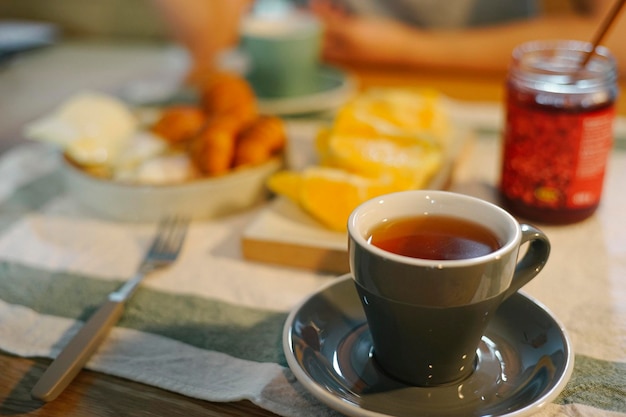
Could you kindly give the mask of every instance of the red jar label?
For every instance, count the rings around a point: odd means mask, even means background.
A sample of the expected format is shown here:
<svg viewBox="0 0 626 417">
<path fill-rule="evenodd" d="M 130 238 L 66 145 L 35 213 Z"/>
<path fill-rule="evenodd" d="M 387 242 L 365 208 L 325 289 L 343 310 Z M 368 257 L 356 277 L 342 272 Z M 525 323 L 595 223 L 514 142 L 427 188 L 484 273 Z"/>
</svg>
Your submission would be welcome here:
<svg viewBox="0 0 626 417">
<path fill-rule="evenodd" d="M 598 205 L 601 196 L 606 163 L 612 144 L 614 112 L 614 105 L 591 111 L 566 111 L 553 107 L 545 108 L 535 105 L 529 108 L 509 99 L 504 139 L 503 162 L 501 185 L 502 191 L 506 197 L 531 207 L 559 210 L 579 209 Z"/>
</svg>

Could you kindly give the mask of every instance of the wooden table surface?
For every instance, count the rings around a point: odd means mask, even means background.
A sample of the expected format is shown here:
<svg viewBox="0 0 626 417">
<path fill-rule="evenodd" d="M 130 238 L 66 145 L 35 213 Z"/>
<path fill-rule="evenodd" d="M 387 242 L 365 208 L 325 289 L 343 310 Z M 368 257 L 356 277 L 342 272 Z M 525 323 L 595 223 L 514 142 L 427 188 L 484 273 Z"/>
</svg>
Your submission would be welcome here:
<svg viewBox="0 0 626 417">
<path fill-rule="evenodd" d="M 194 399 L 149 386 L 115 377 L 85 370 L 81 372 L 69 387 L 52 403 L 43 403 L 30 398 L 30 390 L 52 360 L 46 359 L 25 359 L 0 352 L 0 415 L 23 416 L 166 416 L 268 416 L 276 415 L 246 401 L 231 403 L 213 403 Z M 397 85 L 428 86 L 435 88 L 452 97 L 466 100 L 489 101 L 501 101 L 503 92 L 504 74 L 464 74 L 440 72 L 392 71 L 376 69 L 352 69 L 362 87 L 378 85 L 386 86 Z M 626 115 L 626 101 L 622 97 L 618 104 L 619 114 Z"/>
</svg>

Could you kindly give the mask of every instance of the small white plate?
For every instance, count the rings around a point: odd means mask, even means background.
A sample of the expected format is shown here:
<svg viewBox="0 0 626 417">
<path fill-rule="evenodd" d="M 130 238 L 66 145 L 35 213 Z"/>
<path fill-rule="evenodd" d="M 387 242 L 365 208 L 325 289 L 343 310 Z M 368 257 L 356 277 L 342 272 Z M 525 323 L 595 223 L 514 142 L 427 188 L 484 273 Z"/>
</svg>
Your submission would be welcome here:
<svg viewBox="0 0 626 417">
<path fill-rule="evenodd" d="M 517 292 L 503 303 L 492 320 L 477 350 L 477 364 L 473 374 L 460 383 L 428 388 L 407 385 L 388 376 L 373 359 L 371 338 L 362 307 L 350 275 L 345 275 L 308 298 L 291 312 L 286 321 L 283 334 L 283 348 L 289 366 L 302 385 L 325 404 L 347 415 L 363 417 L 390 417 L 426 416 L 434 417 L 467 416 L 499 416 L 518 417 L 531 415 L 555 399 L 564 388 L 573 371 L 574 357 L 570 341 L 563 327 L 547 309 L 528 296 Z"/>
</svg>

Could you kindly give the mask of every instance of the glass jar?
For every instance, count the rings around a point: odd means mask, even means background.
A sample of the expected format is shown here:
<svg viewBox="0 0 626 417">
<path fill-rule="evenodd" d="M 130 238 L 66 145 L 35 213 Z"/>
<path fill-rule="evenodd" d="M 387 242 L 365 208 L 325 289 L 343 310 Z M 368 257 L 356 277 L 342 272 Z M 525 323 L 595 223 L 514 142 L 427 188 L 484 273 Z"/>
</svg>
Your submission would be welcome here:
<svg viewBox="0 0 626 417">
<path fill-rule="evenodd" d="M 536 41 L 519 45 L 513 53 L 506 86 L 506 119 L 504 132 L 500 190 L 506 206 L 512 213 L 532 221 L 556 224 L 570 223 L 582 220 L 594 213 L 600 202 L 606 164 L 613 140 L 613 127 L 615 116 L 615 102 L 618 92 L 615 60 L 606 48 L 600 46 L 584 68 L 580 69 L 580 64 L 591 49 L 591 44 L 575 41 Z"/>
</svg>

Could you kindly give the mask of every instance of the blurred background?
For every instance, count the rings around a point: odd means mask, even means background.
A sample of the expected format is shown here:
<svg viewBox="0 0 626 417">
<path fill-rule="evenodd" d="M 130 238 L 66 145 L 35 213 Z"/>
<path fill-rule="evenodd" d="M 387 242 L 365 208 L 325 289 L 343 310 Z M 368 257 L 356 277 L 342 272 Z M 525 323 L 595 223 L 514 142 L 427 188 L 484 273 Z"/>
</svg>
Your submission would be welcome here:
<svg viewBox="0 0 626 417">
<path fill-rule="evenodd" d="M 24 124 L 46 112 L 71 94 L 85 88 L 91 88 L 119 95 L 131 95 L 140 100 L 144 94 L 164 94 L 184 77 L 189 65 L 189 58 L 185 49 L 174 43 L 163 19 L 152 0 L 100 0 L 94 1 L 72 0 L 0 0 L 0 152 L 21 141 L 21 129 Z M 543 11 L 559 13 L 573 10 L 574 0 L 540 0 Z M 53 44 L 56 48 L 45 48 Z"/>
<path fill-rule="evenodd" d="M 57 25 L 64 38 L 121 38 L 140 41 L 167 41 L 167 34 L 154 7 L 149 0 L 100 0 L 96 1 L 66 0 L 43 1 L 39 0 L 0 0 L 0 16 L 2 20 L 14 19 L 50 22 Z"/>
<path fill-rule="evenodd" d="M 158 14 L 150 0 L 101 0 L 88 2 L 80 0 L 55 0 L 51 1 L 31 0 L 0 0 L 0 19 L 23 19 L 50 22 L 57 25 L 63 36 L 67 38 L 85 37 L 94 38 L 123 38 L 129 40 L 158 42 L 168 40 L 168 34 Z M 549 12 L 562 12 L 573 8 L 571 0 L 541 0 L 542 9 Z"/>
</svg>

